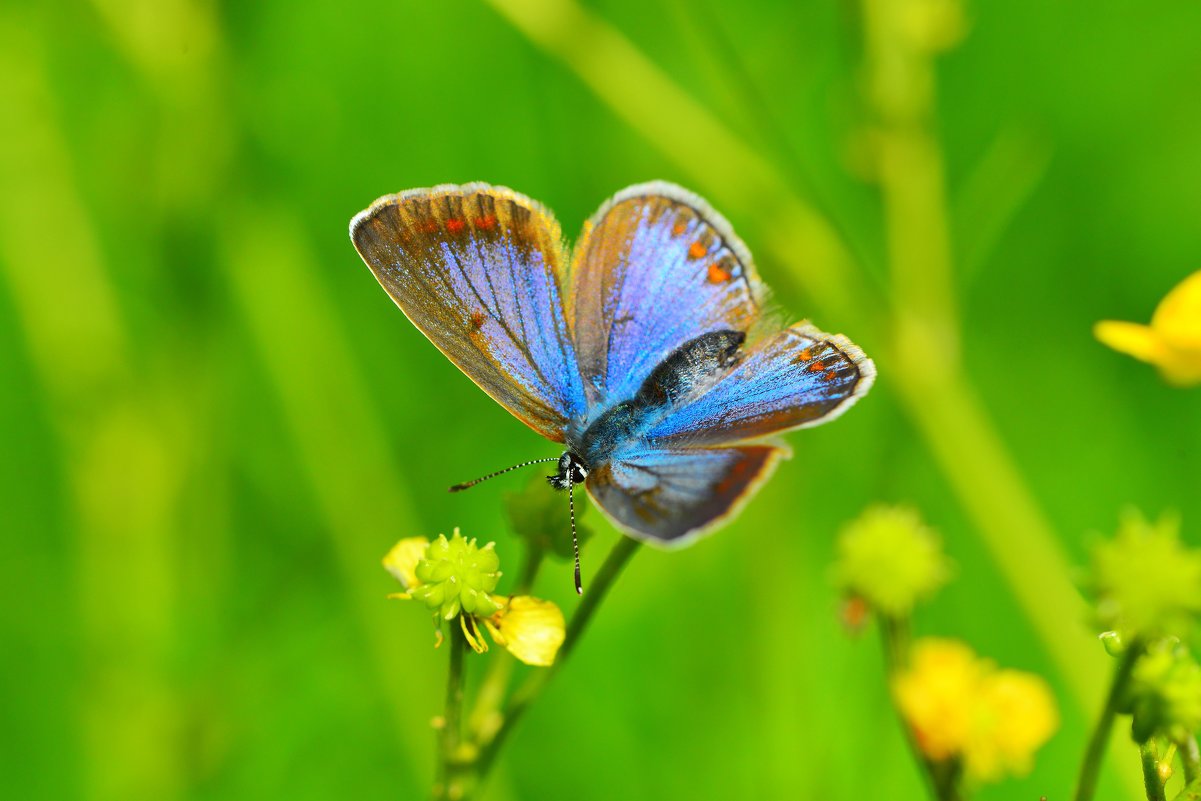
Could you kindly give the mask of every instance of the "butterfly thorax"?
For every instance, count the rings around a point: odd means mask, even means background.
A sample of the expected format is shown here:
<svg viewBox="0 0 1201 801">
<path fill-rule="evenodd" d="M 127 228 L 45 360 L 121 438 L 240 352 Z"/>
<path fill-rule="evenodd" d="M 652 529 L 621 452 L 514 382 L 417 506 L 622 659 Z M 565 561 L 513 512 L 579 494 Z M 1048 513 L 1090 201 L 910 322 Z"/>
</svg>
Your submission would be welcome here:
<svg viewBox="0 0 1201 801">
<path fill-rule="evenodd" d="M 621 448 L 638 443 L 646 432 L 673 410 L 709 387 L 737 363 L 738 350 L 746 338 L 742 331 L 722 330 L 705 334 L 683 344 L 660 362 L 646 378 L 633 398 L 616 403 L 593 421 L 578 438 L 568 438 L 569 450 L 560 457 L 558 473 L 548 478 L 552 486 L 562 489 L 585 480 L 589 471 L 609 462 Z"/>
</svg>

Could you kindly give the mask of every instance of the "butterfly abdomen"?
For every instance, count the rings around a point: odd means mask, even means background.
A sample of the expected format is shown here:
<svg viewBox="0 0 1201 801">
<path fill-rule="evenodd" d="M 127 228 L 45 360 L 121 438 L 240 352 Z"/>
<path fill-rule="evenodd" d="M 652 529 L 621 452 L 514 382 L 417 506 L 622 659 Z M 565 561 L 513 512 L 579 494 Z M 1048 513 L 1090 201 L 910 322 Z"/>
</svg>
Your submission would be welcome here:
<svg viewBox="0 0 1201 801">
<path fill-rule="evenodd" d="M 735 363 L 738 350 L 746 339 L 742 331 L 722 330 L 704 334 L 685 343 L 674 351 L 657 366 L 643 382 L 634 400 L 642 406 L 661 408 L 671 408 L 697 391 L 708 387 L 714 379 Z"/>
</svg>

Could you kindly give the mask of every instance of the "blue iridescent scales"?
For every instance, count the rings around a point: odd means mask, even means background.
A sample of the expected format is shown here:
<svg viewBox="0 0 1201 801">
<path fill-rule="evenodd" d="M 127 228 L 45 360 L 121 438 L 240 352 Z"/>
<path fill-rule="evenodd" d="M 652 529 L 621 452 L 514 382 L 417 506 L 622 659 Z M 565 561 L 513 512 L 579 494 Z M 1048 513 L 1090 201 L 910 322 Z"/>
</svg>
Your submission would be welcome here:
<svg viewBox="0 0 1201 801">
<path fill-rule="evenodd" d="M 824 334 L 807 323 L 769 332 L 761 310 L 764 296 L 748 252 L 727 223 L 700 198 L 676 186 L 657 182 L 627 188 L 605 203 L 587 223 L 569 264 L 557 222 L 541 205 L 508 189 L 476 184 L 409 191 L 379 199 L 351 222 L 351 238 L 363 259 L 405 315 L 476 384 L 539 434 L 567 446 L 552 483 L 564 489 L 582 481 L 602 510 L 628 535 L 661 546 L 680 546 L 732 516 L 770 474 L 787 447 L 762 439 L 789 429 L 820 424 L 842 413 L 871 388 L 875 365 L 845 336 Z"/>
</svg>

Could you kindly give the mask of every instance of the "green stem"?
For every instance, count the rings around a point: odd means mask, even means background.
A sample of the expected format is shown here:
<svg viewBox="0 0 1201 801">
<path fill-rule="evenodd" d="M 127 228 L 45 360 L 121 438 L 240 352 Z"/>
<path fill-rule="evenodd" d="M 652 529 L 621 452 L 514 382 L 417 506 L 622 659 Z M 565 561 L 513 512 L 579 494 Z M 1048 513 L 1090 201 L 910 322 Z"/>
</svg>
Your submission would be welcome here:
<svg viewBox="0 0 1201 801">
<path fill-rule="evenodd" d="M 640 543 L 623 535 L 614 546 L 584 594 L 567 627 L 564 641 L 552 666 L 532 673 L 513 695 L 503 713 L 503 718 L 493 737 L 482 747 L 475 765 L 476 778 L 481 782 L 486 777 L 512 729 L 570 656 L 597 609 L 629 560 L 638 549 Z"/>
<path fill-rule="evenodd" d="M 451 624 L 449 638 L 449 664 L 445 706 L 439 739 L 437 777 L 432 794 L 435 801 L 446 799 L 458 799 L 463 797 L 458 787 L 461 764 L 458 755 L 461 738 L 461 725 L 464 690 L 464 656 L 466 648 L 466 639 L 456 624 Z"/>
<path fill-rule="evenodd" d="M 1136 641 L 1131 642 L 1115 670 L 1103 710 L 1091 735 L 1080 771 L 1074 801 L 1089 801 L 1093 798 L 1103 757 L 1117 711 L 1134 666 L 1142 649 L 1141 644 Z"/>
<path fill-rule="evenodd" d="M 1147 801 L 1166 801 L 1163 782 L 1159 772 L 1159 761 L 1152 745 L 1150 741 L 1140 746 L 1140 755 Z"/>
<path fill-rule="evenodd" d="M 515 659 L 506 651 L 498 651 L 489 663 L 476 695 L 472 710 L 467 719 L 468 735 L 472 742 L 478 743 L 487 742 L 493 738 L 502 719 L 499 711 L 504 699 L 515 664 Z M 517 581 L 512 592 L 513 596 L 529 594 L 545 556 L 545 550 L 538 547 L 529 547 Z"/>
<path fill-rule="evenodd" d="M 912 754 L 921 767 L 923 777 L 930 795 L 936 801 L 961 801 L 960 782 L 961 769 L 958 762 L 934 762 L 921 751 L 908 724 L 896 703 L 892 688 L 896 680 L 908 665 L 910 637 L 906 620 L 878 614 L 878 625 L 881 635 L 890 697 Z"/>
<path fill-rule="evenodd" d="M 879 614 L 878 619 L 882 638 L 887 671 L 890 682 L 908 666 L 909 642 L 910 638 L 907 621 L 889 616 Z"/>
<path fill-rule="evenodd" d="M 1195 737 L 1190 735 L 1177 742 L 1186 784 L 1190 784 L 1201 780 L 1201 751 L 1198 747 L 1198 743 Z"/>
</svg>

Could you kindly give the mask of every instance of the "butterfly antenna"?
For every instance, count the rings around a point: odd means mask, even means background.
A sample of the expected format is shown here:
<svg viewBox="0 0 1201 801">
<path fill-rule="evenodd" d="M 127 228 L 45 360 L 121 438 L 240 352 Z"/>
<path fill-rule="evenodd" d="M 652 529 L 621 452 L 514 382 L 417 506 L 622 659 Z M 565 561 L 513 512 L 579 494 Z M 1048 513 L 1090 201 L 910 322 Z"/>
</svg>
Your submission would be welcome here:
<svg viewBox="0 0 1201 801">
<path fill-rule="evenodd" d="M 575 587 L 577 594 L 582 595 L 582 587 L 579 548 L 578 543 L 574 510 L 574 481 L 568 485 L 569 497 L 569 514 L 571 527 L 573 551 L 574 555 L 574 573 Z"/>
<path fill-rule="evenodd" d="M 560 457 L 547 457 L 523 462 L 463 483 L 453 485 L 449 488 L 448 492 L 458 492 L 467 489 L 485 481 L 517 469 L 540 463 L 551 462 L 558 462 Z"/>
</svg>

